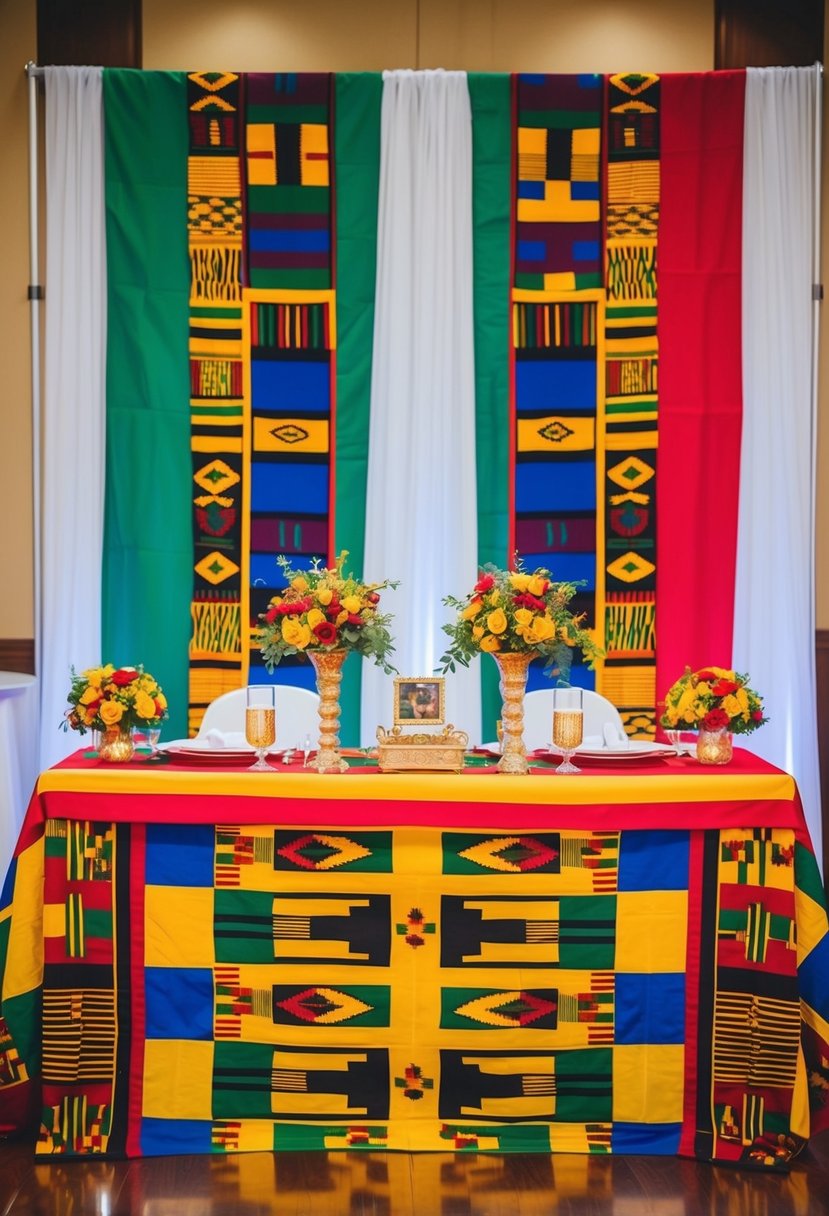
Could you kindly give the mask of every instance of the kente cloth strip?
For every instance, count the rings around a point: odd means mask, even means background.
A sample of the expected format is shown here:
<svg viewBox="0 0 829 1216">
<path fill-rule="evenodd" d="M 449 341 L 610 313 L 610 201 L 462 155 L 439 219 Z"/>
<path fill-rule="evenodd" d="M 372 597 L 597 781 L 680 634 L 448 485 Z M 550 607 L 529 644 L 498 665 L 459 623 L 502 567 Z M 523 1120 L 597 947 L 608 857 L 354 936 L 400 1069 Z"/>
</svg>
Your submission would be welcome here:
<svg viewBox="0 0 829 1216">
<path fill-rule="evenodd" d="M 518 552 L 529 570 L 539 565 L 551 568 L 556 579 L 582 584 L 571 606 L 595 629 L 603 579 L 597 549 L 602 543 L 596 497 L 602 462 L 603 394 L 600 378 L 604 343 L 600 178 L 603 80 L 599 75 L 565 76 L 522 75 L 514 78 L 515 163 L 514 192 L 514 275 L 510 340 L 512 371 L 512 443 L 510 553 Z M 573 680 L 593 687 L 594 675 L 576 659 Z M 527 676 L 530 690 L 545 683 L 541 663 L 535 663 Z"/>
<path fill-rule="evenodd" d="M 512 321 L 511 547 L 529 568 L 547 566 L 556 578 L 582 584 L 574 603 L 604 654 L 593 672 L 576 662 L 573 681 L 604 693 L 618 708 L 629 736 L 653 738 L 664 692 L 688 664 L 703 666 L 714 652 L 731 662 L 739 476 L 722 476 L 722 469 L 739 469 L 741 420 L 740 257 L 744 72 L 662 77 L 645 73 L 569 77 L 524 75 L 515 77 L 515 144 Z M 699 609 L 701 590 L 717 608 L 714 625 Z M 528 687 L 541 685 L 542 672 L 531 669 Z M 670 627 L 657 630 L 660 615 Z"/>
<path fill-rule="evenodd" d="M 43 775 L 24 824 L 0 912 L 3 983 L 0 1121 L 17 1128 L 34 1108 L 40 1158 L 311 1149 L 673 1153 L 756 1168 L 785 1169 L 807 1136 L 829 1125 L 829 929 L 820 881 L 791 777 L 740 752 L 733 772 L 711 774 L 665 763 L 646 773 L 584 775 L 574 804 L 561 804 L 561 783 L 541 772 L 528 779 L 391 775 L 362 770 L 331 778 L 297 770 L 267 774 L 176 769 L 140 761 L 116 773 L 78 757 Z"/>
<path fill-rule="evenodd" d="M 188 78 L 189 130 L 188 203 L 191 273 L 190 355 L 194 500 L 194 590 L 191 615 L 189 730 L 197 731 L 207 705 L 216 697 L 247 682 L 269 682 L 256 642 L 256 624 L 274 592 L 285 584 L 275 554 L 288 554 L 296 568 L 306 568 L 314 557 L 330 561 L 332 443 L 336 332 L 332 250 L 331 129 L 331 77 L 327 74 L 274 74 L 192 73 Z M 313 671 L 285 663 L 279 678 L 313 685 Z"/>
</svg>

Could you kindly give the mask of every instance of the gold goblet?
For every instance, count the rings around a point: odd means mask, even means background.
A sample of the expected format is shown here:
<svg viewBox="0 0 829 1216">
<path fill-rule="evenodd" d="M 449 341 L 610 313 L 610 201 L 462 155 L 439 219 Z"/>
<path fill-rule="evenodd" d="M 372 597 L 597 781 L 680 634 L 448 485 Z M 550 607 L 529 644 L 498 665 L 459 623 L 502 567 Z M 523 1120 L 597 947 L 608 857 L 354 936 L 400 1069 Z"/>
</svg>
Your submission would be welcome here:
<svg viewBox="0 0 829 1216">
<path fill-rule="evenodd" d="M 265 758 L 268 748 L 274 744 L 276 738 L 275 695 L 273 686 L 263 685 L 249 685 L 247 689 L 245 727 L 245 736 L 249 745 L 256 749 L 256 760 L 249 768 L 256 770 L 269 770 L 270 768 Z"/>
<path fill-rule="evenodd" d="M 583 741 L 583 697 L 581 688 L 555 688 L 553 692 L 553 743 L 563 754 L 562 763 L 554 770 L 556 774 L 573 774 L 582 771 L 572 763 L 571 757 Z"/>
</svg>

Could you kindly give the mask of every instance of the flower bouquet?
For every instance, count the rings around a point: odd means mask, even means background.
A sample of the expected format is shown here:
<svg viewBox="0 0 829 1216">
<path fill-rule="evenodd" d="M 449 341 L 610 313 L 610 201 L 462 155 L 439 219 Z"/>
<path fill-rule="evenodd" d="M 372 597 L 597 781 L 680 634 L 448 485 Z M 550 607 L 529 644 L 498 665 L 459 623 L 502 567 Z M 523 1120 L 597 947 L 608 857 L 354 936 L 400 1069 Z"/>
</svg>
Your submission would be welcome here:
<svg viewBox="0 0 829 1216">
<path fill-rule="evenodd" d="M 399 585 L 390 581 L 366 584 L 345 573 L 347 552 L 343 550 L 332 568 L 324 568 L 316 558 L 309 570 L 297 572 L 283 555 L 276 558 L 287 583 L 286 589 L 271 599 L 268 609 L 259 618 L 258 642 L 268 672 L 286 656 L 308 657 L 315 668 L 320 699 L 319 711 L 321 727 L 319 745 L 314 765 L 319 772 L 342 772 L 348 767 L 339 750 L 338 727 L 340 713 L 339 696 L 343 662 L 351 651 L 370 658 L 389 675 L 397 670 L 389 663 L 389 654 L 394 648 L 389 628 L 391 617 L 379 611 L 380 591 Z"/>
<path fill-rule="evenodd" d="M 549 571 L 541 567 L 530 573 L 524 570 L 519 561 L 515 570 L 504 571 L 490 564 L 484 566 L 472 592 L 463 601 L 447 595 L 442 602 L 458 611 L 456 620 L 443 626 L 451 641 L 440 661 L 442 671 L 455 670 L 456 662 L 466 666 L 480 652 L 493 654 L 516 653 L 543 657 L 548 674 L 558 674 L 560 681 L 565 682 L 569 676 L 574 648 L 580 647 L 591 664 L 601 654 L 590 633 L 582 627 L 583 615 L 575 616 L 567 606 L 579 588 L 577 583 L 552 581 Z"/>
<path fill-rule="evenodd" d="M 456 620 L 443 626 L 451 641 L 440 661 L 443 671 L 454 670 L 457 662 L 465 666 L 480 652 L 492 654 L 501 675 L 503 741 L 499 772 L 526 774 L 528 765 L 523 739 L 523 700 L 529 663 L 538 655 L 545 660 L 545 672 L 564 683 L 568 681 L 574 649 L 579 646 L 592 666 L 600 652 L 589 632 L 582 627 L 583 616 L 575 616 L 568 606 L 577 590 L 577 583 L 552 581 L 549 570 L 542 568 L 526 572 L 518 561 L 514 570 L 504 571 L 492 565 L 485 565 L 471 593 L 463 601 L 450 596 L 442 601 L 457 611 Z"/>
<path fill-rule="evenodd" d="M 748 676 L 718 667 L 707 667 L 693 673 L 688 666 L 684 673 L 671 687 L 666 695 L 664 711 L 660 719 L 661 725 L 671 731 L 693 730 L 698 732 L 697 757 L 707 763 L 726 763 L 732 755 L 731 734 L 749 734 L 767 721 L 761 698 L 748 684 Z"/>
<path fill-rule="evenodd" d="M 64 726 L 76 730 L 83 735 L 88 728 L 102 733 L 100 754 L 106 759 L 127 760 L 133 755 L 132 729 L 138 727 L 147 728 L 157 726 L 167 717 L 167 701 L 156 679 L 140 667 L 115 667 L 109 664 L 78 673 L 71 667 L 71 684 L 67 699 L 70 707 L 66 712 Z"/>
<path fill-rule="evenodd" d="M 311 656 L 314 652 L 355 651 L 365 657 L 371 657 L 388 675 L 395 671 L 387 659 L 394 647 L 389 628 L 391 617 L 379 611 L 380 591 L 399 584 L 390 581 L 366 585 L 346 574 L 344 567 L 348 552 L 343 550 L 332 568 L 323 568 L 317 558 L 308 571 L 295 571 L 283 554 L 276 558 L 287 583 L 287 588 L 271 599 L 268 610 L 259 616 L 258 643 L 269 672 L 287 655 Z"/>
</svg>

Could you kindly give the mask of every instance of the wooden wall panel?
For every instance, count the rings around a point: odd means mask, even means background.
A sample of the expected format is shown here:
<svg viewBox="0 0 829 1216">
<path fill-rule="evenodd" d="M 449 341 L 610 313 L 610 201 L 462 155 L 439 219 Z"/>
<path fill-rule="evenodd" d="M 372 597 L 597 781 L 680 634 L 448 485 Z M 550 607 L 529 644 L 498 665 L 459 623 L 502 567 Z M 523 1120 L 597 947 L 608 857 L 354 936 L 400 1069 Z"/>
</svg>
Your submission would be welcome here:
<svg viewBox="0 0 829 1216">
<path fill-rule="evenodd" d="M 142 64 L 142 0 L 37 0 L 37 62 L 41 65 L 87 65 L 140 68 Z"/>
<path fill-rule="evenodd" d="M 34 643 L 32 639 L 0 639 L 0 670 L 30 674 L 35 674 L 34 665 Z"/>
<path fill-rule="evenodd" d="M 770 66 L 807 66 L 824 59 L 824 0 L 715 0 L 715 65 L 717 69 Z"/>
</svg>

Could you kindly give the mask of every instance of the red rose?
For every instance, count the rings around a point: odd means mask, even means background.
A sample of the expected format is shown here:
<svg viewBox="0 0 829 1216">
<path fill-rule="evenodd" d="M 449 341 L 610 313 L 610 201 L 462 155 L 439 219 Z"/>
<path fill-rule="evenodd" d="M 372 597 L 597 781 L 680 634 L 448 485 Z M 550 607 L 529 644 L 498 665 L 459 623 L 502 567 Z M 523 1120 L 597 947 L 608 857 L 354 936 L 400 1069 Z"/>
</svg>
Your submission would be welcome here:
<svg viewBox="0 0 829 1216">
<path fill-rule="evenodd" d="M 363 619 L 359 614 L 349 613 L 347 619 L 347 623 L 353 626 L 363 626 L 365 623 Z"/>
<path fill-rule="evenodd" d="M 739 686 L 737 683 L 726 679 L 718 679 L 712 686 L 712 692 L 715 696 L 720 697 L 726 696 L 735 693 Z"/>
<path fill-rule="evenodd" d="M 710 682 L 714 681 L 718 678 L 714 672 L 705 669 L 698 672 L 696 678 L 700 681 Z"/>
<path fill-rule="evenodd" d="M 283 601 L 279 604 L 274 606 L 272 610 L 275 614 L 283 616 L 295 613 L 296 609 L 295 605 L 289 602 Z"/>
<path fill-rule="evenodd" d="M 475 585 L 474 590 L 476 592 L 484 593 L 492 589 L 495 583 L 495 577 L 491 574 L 486 574 L 481 576 L 477 584 Z"/>
<path fill-rule="evenodd" d="M 274 604 L 264 615 L 264 619 L 267 624 L 273 624 L 279 614 L 279 607 Z"/>
<path fill-rule="evenodd" d="M 380 602 L 380 596 L 375 592 L 368 592 L 366 595 L 366 599 L 370 604 L 375 605 Z"/>
<path fill-rule="evenodd" d="M 118 687 L 125 687 L 134 681 L 138 675 L 136 668 L 123 668 L 114 672 L 110 680 Z"/>
<path fill-rule="evenodd" d="M 516 606 L 523 607 L 542 613 L 546 610 L 546 605 L 544 601 L 526 592 L 518 594 L 513 597 L 513 601 Z"/>
<path fill-rule="evenodd" d="M 341 605 L 338 599 L 334 598 L 330 603 L 325 610 L 327 616 L 333 620 L 338 616 L 341 610 Z"/>
<path fill-rule="evenodd" d="M 705 716 L 702 721 L 702 726 L 708 730 L 715 730 L 728 727 L 730 723 L 730 718 L 727 712 L 723 709 L 718 707 L 710 710 Z"/>
<path fill-rule="evenodd" d="M 337 637 L 337 629 L 330 621 L 322 621 L 313 627 L 312 632 L 323 645 L 329 645 L 335 641 Z"/>
<path fill-rule="evenodd" d="M 752 720 L 757 721 L 763 721 L 763 713 L 762 709 L 757 709 L 751 712 L 751 716 Z"/>
</svg>

